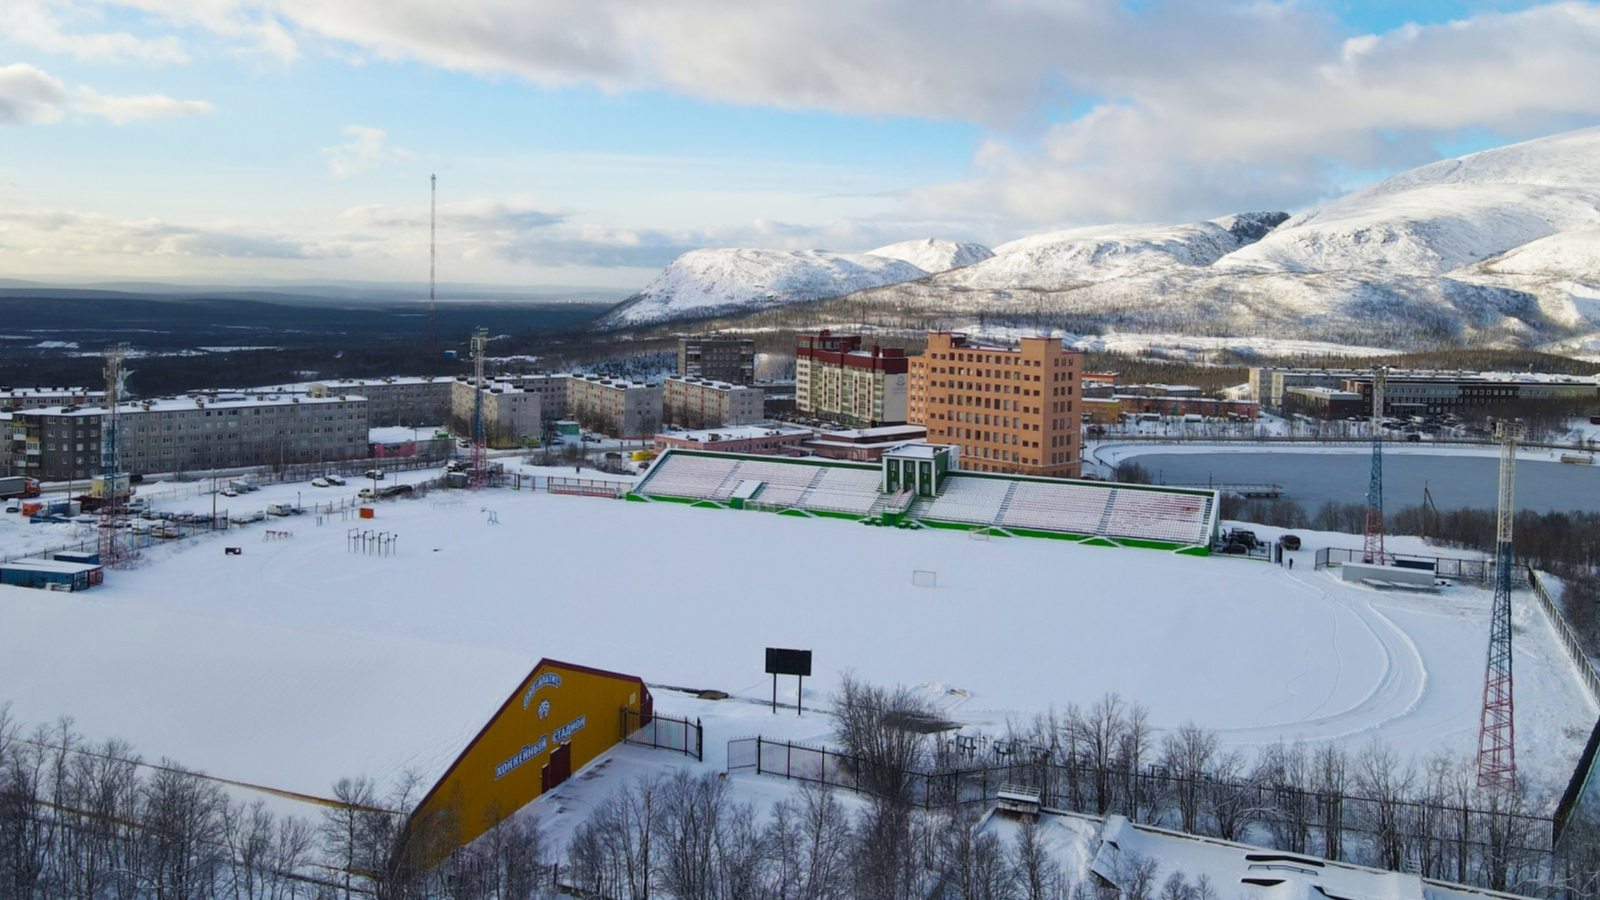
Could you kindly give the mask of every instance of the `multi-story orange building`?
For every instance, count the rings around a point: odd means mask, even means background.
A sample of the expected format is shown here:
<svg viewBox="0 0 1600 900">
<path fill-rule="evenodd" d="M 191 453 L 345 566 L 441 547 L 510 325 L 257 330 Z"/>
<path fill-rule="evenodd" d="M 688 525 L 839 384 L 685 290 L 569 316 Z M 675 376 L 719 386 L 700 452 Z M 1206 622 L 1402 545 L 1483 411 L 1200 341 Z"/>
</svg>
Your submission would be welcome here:
<svg viewBox="0 0 1600 900">
<path fill-rule="evenodd" d="M 909 361 L 908 421 L 926 427 L 928 443 L 957 445 L 960 449 L 960 467 L 967 470 L 1075 478 L 1081 473 L 1080 446 L 1082 352 L 1065 350 L 1058 338 L 1022 338 L 1020 349 L 979 345 L 956 333 L 930 332 L 926 353 Z"/>
</svg>

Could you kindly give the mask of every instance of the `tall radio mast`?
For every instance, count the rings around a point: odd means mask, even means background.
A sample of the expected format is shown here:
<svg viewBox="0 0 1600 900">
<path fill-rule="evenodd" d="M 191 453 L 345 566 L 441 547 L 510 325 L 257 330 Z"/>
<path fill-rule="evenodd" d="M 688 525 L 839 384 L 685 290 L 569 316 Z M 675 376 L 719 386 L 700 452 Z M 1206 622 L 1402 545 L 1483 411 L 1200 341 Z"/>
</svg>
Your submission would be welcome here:
<svg viewBox="0 0 1600 900">
<path fill-rule="evenodd" d="M 1516 783 L 1513 692 L 1511 578 L 1513 562 L 1514 486 L 1517 442 L 1526 432 L 1521 422 L 1499 421 L 1496 427 L 1501 449 L 1495 568 L 1495 588 L 1491 614 L 1491 627 L 1481 717 L 1477 770 L 1479 787 L 1497 789 L 1511 789 Z"/>
<path fill-rule="evenodd" d="M 436 255 L 436 174 L 430 176 L 430 291 L 428 348 L 431 355 L 437 353 L 438 348 L 436 328 L 435 297 Z"/>
</svg>

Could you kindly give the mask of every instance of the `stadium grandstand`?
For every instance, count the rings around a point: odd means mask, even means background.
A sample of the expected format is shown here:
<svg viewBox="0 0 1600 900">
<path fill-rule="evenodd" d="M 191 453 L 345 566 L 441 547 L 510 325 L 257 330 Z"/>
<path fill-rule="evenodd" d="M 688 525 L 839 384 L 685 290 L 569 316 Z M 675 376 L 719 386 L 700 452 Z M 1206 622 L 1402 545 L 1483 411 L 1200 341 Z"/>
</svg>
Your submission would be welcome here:
<svg viewBox="0 0 1600 900">
<path fill-rule="evenodd" d="M 913 445 L 885 455 L 881 463 L 871 464 L 812 458 L 784 458 L 674 449 L 663 454 L 629 495 L 629 500 L 675 502 L 740 509 L 761 509 L 785 514 L 847 518 L 888 525 L 956 528 L 993 534 L 1064 539 L 1096 544 L 1138 546 L 1192 553 L 1208 553 L 1218 534 L 1218 499 L 1215 491 L 961 471 L 943 455 L 951 448 Z"/>
</svg>

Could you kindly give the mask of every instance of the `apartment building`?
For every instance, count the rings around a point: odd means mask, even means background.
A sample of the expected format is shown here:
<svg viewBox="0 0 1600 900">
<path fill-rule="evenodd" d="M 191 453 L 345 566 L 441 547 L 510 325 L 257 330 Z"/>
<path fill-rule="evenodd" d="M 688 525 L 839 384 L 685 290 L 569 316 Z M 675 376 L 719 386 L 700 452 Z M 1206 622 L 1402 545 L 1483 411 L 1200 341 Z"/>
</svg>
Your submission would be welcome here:
<svg viewBox="0 0 1600 900">
<path fill-rule="evenodd" d="M 654 436 L 662 425 L 664 392 L 662 385 L 591 374 L 571 376 L 568 380 L 568 415 L 587 427 L 617 438 L 636 440 Z"/>
<path fill-rule="evenodd" d="M 513 385 L 525 392 L 539 396 L 540 416 L 547 421 L 558 420 L 567 417 L 568 391 L 568 382 L 572 376 L 566 373 L 541 373 L 520 375 L 498 376 L 497 380 L 509 381 Z"/>
<path fill-rule="evenodd" d="M 117 426 L 122 467 L 131 474 L 334 461 L 368 456 L 367 398 L 353 395 L 314 398 L 284 395 L 211 394 L 119 404 Z M 12 441 L 16 472 L 43 480 L 85 479 L 100 473 L 107 410 L 103 406 L 45 408 L 13 412 Z"/>
<path fill-rule="evenodd" d="M 104 403 L 106 393 L 102 390 L 91 390 L 80 387 L 46 387 L 16 388 L 8 386 L 0 386 L 0 411 L 95 404 Z"/>
<path fill-rule="evenodd" d="M 689 428 L 707 428 L 748 425 L 764 419 L 764 392 L 761 388 L 694 377 L 675 376 L 666 378 L 663 383 L 663 413 L 666 423 L 683 425 Z"/>
<path fill-rule="evenodd" d="M 332 380 L 312 383 L 306 391 L 311 398 L 355 394 L 367 397 L 369 404 L 369 420 L 372 427 L 415 426 L 438 426 L 444 424 L 452 408 L 452 377 L 427 377 L 398 376 L 382 378 Z"/>
<path fill-rule="evenodd" d="M 541 395 L 537 392 L 525 391 L 508 378 L 487 380 L 484 385 L 477 385 L 471 380 L 463 377 L 452 381 L 452 407 L 449 421 L 453 429 L 463 437 L 472 437 L 472 424 L 481 395 L 486 446 L 499 449 L 519 447 L 539 440 L 542 429 Z"/>
<path fill-rule="evenodd" d="M 909 422 L 927 427 L 927 443 L 959 446 L 960 467 L 965 470 L 1073 478 L 1081 474 L 1080 441 L 1082 353 L 1065 349 L 1058 338 L 1023 338 L 1019 348 L 982 345 L 959 333 L 930 332 L 926 353 L 910 360 Z"/>
<path fill-rule="evenodd" d="M 909 362 L 902 349 L 873 346 L 863 350 L 861 337 L 856 335 L 835 335 L 825 330 L 818 333 L 797 335 L 796 410 L 803 414 L 860 427 L 875 427 L 907 423 L 907 385 Z"/>
<path fill-rule="evenodd" d="M 754 380 L 754 340 L 694 335 L 680 337 L 678 343 L 678 363 L 677 374 L 682 377 L 694 377 L 740 385 L 751 385 Z"/>
</svg>

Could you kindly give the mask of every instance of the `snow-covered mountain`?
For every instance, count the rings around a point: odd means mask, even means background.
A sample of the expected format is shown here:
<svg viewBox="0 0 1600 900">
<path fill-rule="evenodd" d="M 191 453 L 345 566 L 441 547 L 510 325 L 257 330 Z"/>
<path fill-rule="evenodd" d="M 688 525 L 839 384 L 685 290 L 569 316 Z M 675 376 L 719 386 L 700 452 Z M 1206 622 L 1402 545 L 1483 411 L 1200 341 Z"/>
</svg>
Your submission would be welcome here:
<svg viewBox="0 0 1600 900">
<path fill-rule="evenodd" d="M 749 252 L 769 265 L 727 264 L 714 284 L 685 255 L 614 316 L 635 323 L 849 295 L 848 309 L 880 308 L 958 328 L 978 320 L 990 327 L 1052 328 L 1084 335 L 1137 332 L 1245 339 L 1314 340 L 1402 348 L 1458 344 L 1533 347 L 1600 356 L 1600 128 L 1590 128 L 1422 166 L 1295 215 L 1253 212 L 1187 224 L 1098 226 L 1034 235 L 979 253 L 948 241 L 913 241 L 861 255 L 779 253 L 775 251 L 703 251 L 742 261 Z M 829 302 L 813 307 L 819 325 L 829 322 Z M 902 270 L 859 261 L 893 257 Z"/>
<path fill-rule="evenodd" d="M 705 249 L 682 254 L 641 291 L 607 313 L 601 321 L 606 326 L 628 326 L 757 310 L 784 303 L 832 297 L 877 286 L 923 278 L 930 273 L 916 265 L 888 256 L 807 251 L 747 249 Z"/>
<path fill-rule="evenodd" d="M 893 244 L 868 251 L 869 255 L 897 259 L 912 264 L 930 275 L 971 265 L 993 257 L 995 252 L 980 244 L 942 239 L 920 239 Z"/>
</svg>

